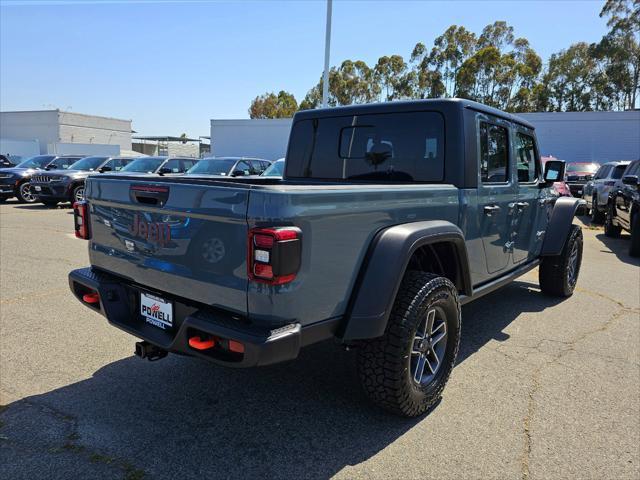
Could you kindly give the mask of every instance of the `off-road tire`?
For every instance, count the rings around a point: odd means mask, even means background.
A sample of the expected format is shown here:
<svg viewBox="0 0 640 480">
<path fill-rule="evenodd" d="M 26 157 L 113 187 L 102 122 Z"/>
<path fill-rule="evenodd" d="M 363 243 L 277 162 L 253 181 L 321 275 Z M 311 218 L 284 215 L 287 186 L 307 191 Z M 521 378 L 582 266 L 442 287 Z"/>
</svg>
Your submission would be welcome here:
<svg viewBox="0 0 640 480">
<path fill-rule="evenodd" d="M 616 238 L 620 237 L 621 231 L 621 227 L 613 224 L 614 208 L 611 202 L 607 206 L 606 215 L 604 225 L 604 232 L 606 237 Z"/>
<path fill-rule="evenodd" d="M 629 255 L 635 257 L 640 257 L 640 212 L 636 212 L 632 217 L 631 226 L 631 230 L 630 232 L 631 236 L 629 250 Z"/>
<path fill-rule="evenodd" d="M 597 201 L 597 197 L 595 194 L 592 198 L 591 217 L 591 223 L 595 224 L 599 224 L 603 222 L 604 218 L 604 214 L 598 207 Z"/>
<path fill-rule="evenodd" d="M 572 225 L 561 253 L 559 255 L 544 257 L 539 268 L 539 283 L 542 292 L 548 295 L 563 297 L 568 297 L 572 295 L 578 279 L 580 269 L 583 250 L 583 237 L 581 228 L 576 225 Z M 575 247 L 577 255 L 573 278 L 571 278 L 570 271 L 570 265 Z"/>
<path fill-rule="evenodd" d="M 405 275 L 394 303 L 385 333 L 382 337 L 362 342 L 358 350 L 357 361 L 358 372 L 362 386 L 368 397 L 377 405 L 395 414 L 408 417 L 413 417 L 423 414 L 438 402 L 455 363 L 459 347 L 461 327 L 460 305 L 456 288 L 449 279 L 436 275 L 422 272 L 410 271 Z M 413 380 L 410 370 L 410 355 L 417 329 L 426 313 L 433 307 L 437 307 L 444 313 L 448 335 L 442 361 L 432 380 L 425 384 L 419 384 Z"/>
</svg>

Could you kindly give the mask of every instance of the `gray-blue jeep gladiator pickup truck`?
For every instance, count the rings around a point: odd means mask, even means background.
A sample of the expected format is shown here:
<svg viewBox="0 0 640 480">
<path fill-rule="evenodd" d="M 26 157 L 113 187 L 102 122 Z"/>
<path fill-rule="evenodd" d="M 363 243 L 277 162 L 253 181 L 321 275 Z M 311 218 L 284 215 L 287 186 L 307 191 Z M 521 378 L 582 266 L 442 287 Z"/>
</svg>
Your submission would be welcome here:
<svg viewBox="0 0 640 480">
<path fill-rule="evenodd" d="M 86 200 L 74 205 L 75 236 L 89 240 L 90 267 L 70 272 L 70 290 L 87 307 L 104 315 L 111 324 L 143 340 L 136 344 L 136 355 L 154 360 L 172 352 L 196 356 L 226 366 L 249 367 L 295 359 L 303 346 L 331 338 L 357 349 L 358 370 L 364 390 L 376 404 L 406 417 L 424 413 L 438 400 L 455 363 L 461 332 L 461 306 L 502 286 L 537 266 L 542 293 L 560 296 L 571 296 L 578 278 L 582 254 L 582 232 L 571 222 L 582 200 L 558 197 L 550 186 L 564 175 L 564 162 L 548 161 L 543 174 L 533 125 L 517 117 L 470 101 L 451 99 L 373 104 L 297 112 L 293 120 L 283 179 L 215 179 L 193 175 L 177 178 L 101 174 L 86 180 Z"/>
</svg>

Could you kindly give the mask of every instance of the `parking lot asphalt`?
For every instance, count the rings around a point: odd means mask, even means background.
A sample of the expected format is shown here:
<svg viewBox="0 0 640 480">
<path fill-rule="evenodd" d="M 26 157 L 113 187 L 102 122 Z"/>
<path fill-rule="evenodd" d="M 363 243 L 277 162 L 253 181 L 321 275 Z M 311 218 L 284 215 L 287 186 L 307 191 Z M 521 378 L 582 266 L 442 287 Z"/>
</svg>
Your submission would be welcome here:
<svg viewBox="0 0 640 480">
<path fill-rule="evenodd" d="M 0 477 L 9 479 L 58 478 L 327 478 L 547 479 L 551 478 L 640 479 L 640 262 L 627 256 L 628 238 L 607 239 L 600 228 L 584 227 L 584 257 L 576 294 L 563 302 L 539 293 L 536 269 L 516 282 L 463 308 L 463 333 L 459 359 L 441 401 L 428 416 L 410 420 L 393 417 L 370 406 L 360 390 L 355 373 L 353 354 L 328 341 L 305 349 L 297 361 L 251 370 L 227 369 L 175 354 L 153 364 L 133 357 L 134 338 L 107 325 L 106 320 L 79 304 L 67 289 L 67 271 L 88 265 L 87 244 L 73 237 L 71 209 L 5 203 L 0 208 Z"/>
</svg>

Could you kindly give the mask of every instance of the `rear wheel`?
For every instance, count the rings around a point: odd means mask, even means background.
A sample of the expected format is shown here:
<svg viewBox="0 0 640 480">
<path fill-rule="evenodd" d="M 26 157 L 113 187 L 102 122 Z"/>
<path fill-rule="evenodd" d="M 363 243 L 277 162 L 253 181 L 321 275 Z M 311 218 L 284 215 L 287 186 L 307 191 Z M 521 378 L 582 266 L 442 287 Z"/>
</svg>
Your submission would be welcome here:
<svg viewBox="0 0 640 480">
<path fill-rule="evenodd" d="M 616 238 L 620 236 L 621 232 L 621 227 L 613 223 L 614 211 L 613 205 L 610 201 L 607 207 L 605 220 L 604 225 L 604 234 L 608 237 Z"/>
<path fill-rule="evenodd" d="M 632 218 L 631 227 L 631 240 L 629 250 L 629 255 L 636 257 L 640 256 L 640 212 L 636 212 Z"/>
<path fill-rule="evenodd" d="M 580 227 L 572 224 L 563 249 L 560 255 L 544 257 L 539 268 L 539 281 L 540 287 L 543 293 L 554 296 L 567 297 L 572 295 L 576 285 L 580 269 L 583 249 L 583 236 Z"/>
<path fill-rule="evenodd" d="M 406 274 L 394 303 L 385 334 L 381 337 L 363 342 L 358 351 L 358 373 L 365 392 L 374 403 L 396 414 L 411 417 L 423 414 L 439 400 L 456 360 L 459 346 L 461 325 L 459 300 L 455 286 L 446 278 L 431 274 L 411 271 Z"/>
<path fill-rule="evenodd" d="M 24 182 L 18 186 L 17 196 L 18 200 L 22 203 L 33 203 L 37 201 L 37 197 L 33 193 L 31 189 L 31 185 L 29 181 Z"/>
<path fill-rule="evenodd" d="M 597 201 L 597 197 L 595 194 L 592 198 L 591 217 L 591 223 L 600 223 L 604 220 L 603 216 L 603 212 L 600 211 L 598 205 Z"/>
</svg>

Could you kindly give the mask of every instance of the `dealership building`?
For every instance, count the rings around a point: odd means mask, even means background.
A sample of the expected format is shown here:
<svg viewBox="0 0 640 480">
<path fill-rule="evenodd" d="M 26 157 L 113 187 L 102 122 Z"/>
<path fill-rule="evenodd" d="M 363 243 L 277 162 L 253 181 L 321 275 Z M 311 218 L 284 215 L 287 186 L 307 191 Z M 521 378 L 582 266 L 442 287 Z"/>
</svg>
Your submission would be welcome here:
<svg viewBox="0 0 640 480">
<path fill-rule="evenodd" d="M 640 110 L 613 112 L 549 112 L 518 114 L 535 126 L 541 155 L 550 155 L 567 161 L 594 162 L 602 163 L 617 160 L 631 160 L 640 158 Z M 251 156 L 274 160 L 285 155 L 292 119 L 259 119 L 225 120 L 212 119 L 210 123 L 211 149 L 214 156 Z"/>
<path fill-rule="evenodd" d="M 12 111 L 0 112 L 0 153 L 21 157 L 26 157 L 39 154 L 117 155 L 132 152 L 131 120 L 127 120 L 57 110 L 25 111 Z"/>
</svg>

